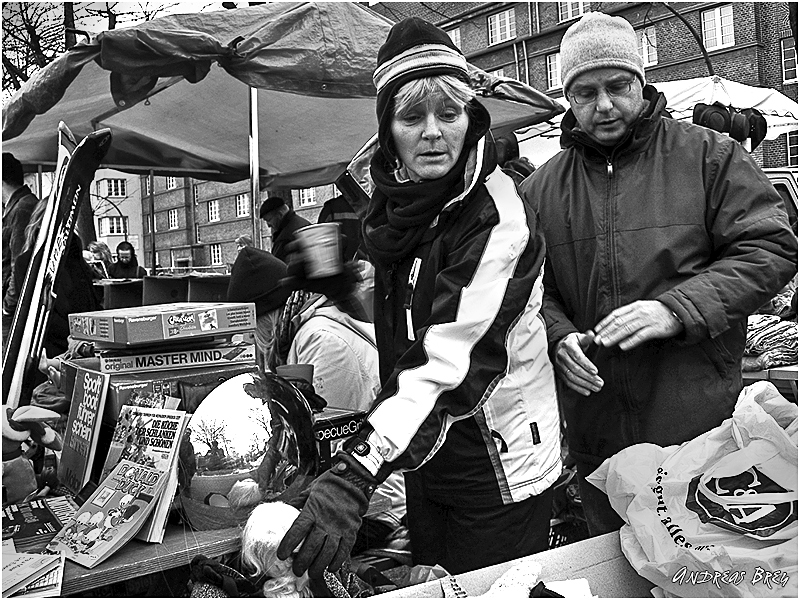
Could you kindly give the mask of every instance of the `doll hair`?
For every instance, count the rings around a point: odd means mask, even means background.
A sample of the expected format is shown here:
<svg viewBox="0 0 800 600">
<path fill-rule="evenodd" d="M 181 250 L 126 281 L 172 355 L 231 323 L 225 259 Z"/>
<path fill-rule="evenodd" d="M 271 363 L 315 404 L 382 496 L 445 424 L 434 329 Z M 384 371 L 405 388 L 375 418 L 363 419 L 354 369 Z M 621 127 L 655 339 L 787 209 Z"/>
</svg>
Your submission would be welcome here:
<svg viewBox="0 0 800 600">
<path fill-rule="evenodd" d="M 312 597 L 307 573 L 298 578 L 292 571 L 292 558 L 282 561 L 277 559 L 276 552 L 281 540 L 299 514 L 297 509 L 282 502 L 271 502 L 258 505 L 250 514 L 242 534 L 242 561 L 246 568 L 253 570 L 256 578 L 264 574 L 268 577 L 262 587 L 264 598 Z"/>
</svg>

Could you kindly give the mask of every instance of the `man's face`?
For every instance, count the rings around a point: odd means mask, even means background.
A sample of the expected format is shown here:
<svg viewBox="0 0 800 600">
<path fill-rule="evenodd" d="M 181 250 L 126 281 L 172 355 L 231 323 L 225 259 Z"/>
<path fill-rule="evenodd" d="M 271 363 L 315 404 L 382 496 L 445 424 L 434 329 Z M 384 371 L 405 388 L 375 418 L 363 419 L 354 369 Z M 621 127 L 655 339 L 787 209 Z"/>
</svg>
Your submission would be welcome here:
<svg viewBox="0 0 800 600">
<path fill-rule="evenodd" d="M 620 141 L 644 108 L 641 82 L 631 71 L 615 68 L 593 69 L 580 75 L 573 81 L 567 94 L 571 107 L 581 129 L 596 141 L 605 146 L 613 146 Z"/>
<path fill-rule="evenodd" d="M 280 222 L 282 215 L 280 208 L 270 211 L 265 214 L 264 219 L 272 231 L 276 230 Z"/>
<path fill-rule="evenodd" d="M 120 250 L 117 254 L 119 262 L 123 264 L 130 264 L 132 257 L 132 251 L 128 250 Z"/>
</svg>

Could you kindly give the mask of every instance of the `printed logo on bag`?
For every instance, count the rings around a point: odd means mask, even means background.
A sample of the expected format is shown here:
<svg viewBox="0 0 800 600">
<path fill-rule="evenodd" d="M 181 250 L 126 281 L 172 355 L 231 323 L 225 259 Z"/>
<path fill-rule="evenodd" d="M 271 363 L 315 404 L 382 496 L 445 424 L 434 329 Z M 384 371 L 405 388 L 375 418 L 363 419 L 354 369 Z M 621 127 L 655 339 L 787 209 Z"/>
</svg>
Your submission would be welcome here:
<svg viewBox="0 0 800 600">
<path fill-rule="evenodd" d="M 705 487 L 700 484 L 702 474 L 693 478 L 688 487 L 686 507 L 696 513 L 703 523 L 709 523 L 742 534 L 759 539 L 768 538 L 788 525 L 797 520 L 798 501 L 792 501 L 774 504 L 755 502 L 751 504 L 732 504 L 724 503 L 725 498 L 738 498 L 742 496 L 771 493 L 784 493 L 788 491 L 754 467 L 732 477 L 711 478 Z M 704 487 L 724 500 L 721 503 L 704 494 Z"/>
</svg>

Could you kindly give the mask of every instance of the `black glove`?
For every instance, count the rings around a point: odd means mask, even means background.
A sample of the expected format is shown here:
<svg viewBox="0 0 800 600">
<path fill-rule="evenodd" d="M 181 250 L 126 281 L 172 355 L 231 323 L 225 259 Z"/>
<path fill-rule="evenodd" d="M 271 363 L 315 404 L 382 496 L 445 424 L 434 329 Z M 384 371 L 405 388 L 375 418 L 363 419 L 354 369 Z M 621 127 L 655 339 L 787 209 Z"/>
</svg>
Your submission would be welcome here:
<svg viewBox="0 0 800 600">
<path fill-rule="evenodd" d="M 340 451 L 336 456 L 337 461 L 331 468 L 316 479 L 302 495 L 307 495 L 304 508 L 282 539 L 277 550 L 277 559 L 284 560 L 290 557 L 298 544 L 303 543 L 293 562 L 293 572 L 298 577 L 308 570 L 310 578 L 321 578 L 326 568 L 332 572 L 337 570 L 349 556 L 363 517 L 367 510 L 370 498 L 376 487 L 377 483 L 367 470 L 350 455 Z"/>
<path fill-rule="evenodd" d="M 357 283 L 361 281 L 359 271 L 355 263 L 350 262 L 344 263 L 344 269 L 342 273 L 328 277 L 318 278 L 307 278 L 304 259 L 297 240 L 286 245 L 289 252 L 287 264 L 287 277 L 280 280 L 281 287 L 293 290 L 302 290 L 322 294 L 335 301 L 346 297 L 353 292 Z"/>
</svg>

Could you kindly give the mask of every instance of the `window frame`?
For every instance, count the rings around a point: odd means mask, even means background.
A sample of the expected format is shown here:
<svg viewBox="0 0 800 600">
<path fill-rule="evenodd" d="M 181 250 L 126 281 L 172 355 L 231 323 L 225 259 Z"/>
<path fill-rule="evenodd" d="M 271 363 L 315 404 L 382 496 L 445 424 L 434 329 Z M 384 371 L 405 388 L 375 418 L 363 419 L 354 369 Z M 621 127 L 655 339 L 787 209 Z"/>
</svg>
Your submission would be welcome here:
<svg viewBox="0 0 800 600">
<path fill-rule="evenodd" d="M 222 258 L 222 244 L 218 243 L 209 244 L 210 259 L 210 263 L 212 266 L 216 266 L 224 264 Z"/>
<path fill-rule="evenodd" d="M 250 193 L 241 193 L 235 195 L 236 211 L 236 218 L 246 217 L 250 216 Z"/>
<path fill-rule="evenodd" d="M 515 12 L 514 6 L 505 10 L 488 16 L 487 19 L 488 45 L 493 46 L 517 38 Z M 504 31 L 502 17 L 505 17 L 505 34 L 509 37 L 503 37 Z M 497 39 L 493 39 L 496 35 Z"/>
<path fill-rule="evenodd" d="M 563 83 L 561 79 L 561 67 L 560 52 L 557 52 L 546 55 L 546 71 L 548 91 L 555 90 L 563 88 Z M 553 71 L 553 65 L 551 64 L 554 59 L 555 63 L 554 69 L 555 83 L 551 80 L 551 74 Z"/>
<path fill-rule="evenodd" d="M 304 188 L 299 190 L 298 202 L 300 207 L 312 206 L 316 205 L 316 188 Z"/>
<path fill-rule="evenodd" d="M 101 217 L 99 221 L 99 227 L 102 236 L 117 235 L 126 235 L 128 228 L 127 222 L 128 216 L 111 215 L 107 216 Z"/>
<path fill-rule="evenodd" d="M 104 180 L 106 183 L 106 198 L 123 198 L 127 197 L 127 181 L 123 178 L 108 178 Z M 113 189 L 115 188 L 120 188 L 117 190 Z"/>
<path fill-rule="evenodd" d="M 173 208 L 168 210 L 168 227 L 170 230 L 179 229 L 179 216 L 177 208 Z"/>
<path fill-rule="evenodd" d="M 209 223 L 214 222 L 218 222 L 221 220 L 220 213 L 219 199 L 213 199 L 208 201 L 207 206 L 207 218 Z"/>
<path fill-rule="evenodd" d="M 798 161 L 798 130 L 794 131 L 787 132 L 787 166 L 795 168 L 799 166 Z M 794 139 L 794 143 L 792 143 L 792 138 Z"/>
<path fill-rule="evenodd" d="M 573 2 L 564 2 L 558 1 L 558 22 L 561 23 L 574 19 L 581 16 L 586 13 L 586 2 L 581 1 Z"/>
<path fill-rule="evenodd" d="M 199 203 L 200 196 L 199 191 L 199 184 L 193 184 L 192 188 L 193 196 L 193 200 L 195 205 Z"/>
<path fill-rule="evenodd" d="M 653 66 L 658 64 L 657 34 L 655 25 L 652 25 L 636 30 L 638 40 L 638 49 L 643 62 L 643 67 Z M 654 60 L 650 60 L 650 52 L 651 49 L 654 56 Z M 652 36 L 647 32 L 652 31 Z"/>
<path fill-rule="evenodd" d="M 783 38 L 780 40 L 781 54 L 781 62 L 783 82 L 786 83 L 797 83 L 797 50 L 794 44 L 794 40 L 791 38 Z M 787 50 L 785 42 L 788 42 L 788 49 L 793 53 L 793 57 L 789 58 L 794 62 L 794 67 L 791 69 L 787 69 L 786 65 L 787 61 Z M 787 78 L 787 70 L 792 70 L 794 73 L 794 77 Z"/>
<path fill-rule="evenodd" d="M 445 31 L 448 35 L 454 44 L 459 50 L 463 50 L 462 47 L 461 28 L 459 26 L 454 28 L 446 30 Z"/>
<path fill-rule="evenodd" d="M 166 176 L 165 179 L 165 188 L 168 190 L 177 189 L 178 187 L 177 177 L 170 176 Z"/>
<path fill-rule="evenodd" d="M 731 47 L 735 45 L 735 23 L 733 17 L 733 4 L 725 4 L 709 9 L 701 11 L 700 17 L 701 25 L 701 34 L 704 45 L 707 51 L 714 51 L 725 48 Z M 712 15 L 714 28 L 713 35 L 714 46 L 709 45 L 710 37 L 707 27 L 708 20 L 706 15 Z M 725 42 L 725 37 L 723 20 L 729 17 L 730 21 L 730 41 Z"/>
</svg>

